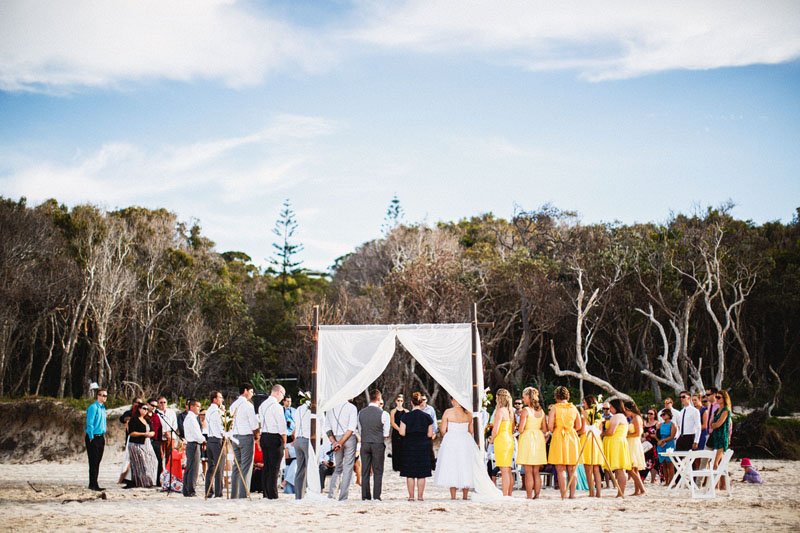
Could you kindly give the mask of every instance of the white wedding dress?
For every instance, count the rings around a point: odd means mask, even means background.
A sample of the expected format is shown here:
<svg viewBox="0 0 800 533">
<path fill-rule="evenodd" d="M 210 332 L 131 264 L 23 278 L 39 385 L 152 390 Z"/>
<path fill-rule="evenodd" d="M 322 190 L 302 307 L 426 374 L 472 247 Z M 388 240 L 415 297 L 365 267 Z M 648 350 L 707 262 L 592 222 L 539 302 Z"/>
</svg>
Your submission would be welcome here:
<svg viewBox="0 0 800 533">
<path fill-rule="evenodd" d="M 444 487 L 467 488 L 473 488 L 474 484 L 473 475 L 473 465 L 476 447 L 473 437 L 468 431 L 469 423 L 458 423 L 448 422 L 447 431 L 440 446 L 433 480 L 436 485 Z"/>
</svg>

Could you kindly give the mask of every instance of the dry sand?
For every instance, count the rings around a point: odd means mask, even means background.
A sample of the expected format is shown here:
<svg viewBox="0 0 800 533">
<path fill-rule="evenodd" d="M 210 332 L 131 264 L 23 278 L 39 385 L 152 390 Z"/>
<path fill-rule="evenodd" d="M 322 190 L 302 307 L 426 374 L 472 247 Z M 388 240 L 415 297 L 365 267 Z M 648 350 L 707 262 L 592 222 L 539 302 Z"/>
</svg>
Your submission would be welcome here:
<svg viewBox="0 0 800 533">
<path fill-rule="evenodd" d="M 361 502 L 359 486 L 353 485 L 348 502 L 296 503 L 291 495 L 282 495 L 278 501 L 266 501 L 259 496 L 250 501 L 187 499 L 178 494 L 167 495 L 152 489 L 122 490 L 115 482 L 120 464 L 119 457 L 108 457 L 101 465 L 100 483 L 107 488 L 105 499 L 86 489 L 88 475 L 85 463 L 0 464 L 0 530 L 114 531 L 147 530 L 172 531 L 267 529 L 334 531 L 388 530 L 393 531 L 546 531 L 573 528 L 581 532 L 600 531 L 731 531 L 738 527 L 743 530 L 800 531 L 800 495 L 799 489 L 800 462 L 776 461 L 756 461 L 766 482 L 762 487 L 735 482 L 732 499 L 722 496 L 712 501 L 691 500 L 687 491 L 676 493 L 648 483 L 646 497 L 615 499 L 613 490 L 607 489 L 602 500 L 590 499 L 580 491 L 576 500 L 561 501 L 556 489 L 544 489 L 540 500 L 525 501 L 523 491 L 515 491 L 514 496 L 501 503 L 451 501 L 446 490 L 429 484 L 425 502 L 407 502 L 404 479 L 391 472 L 384 481 L 384 502 Z M 732 468 L 736 478 L 741 478 L 741 470 L 736 463 Z"/>
</svg>

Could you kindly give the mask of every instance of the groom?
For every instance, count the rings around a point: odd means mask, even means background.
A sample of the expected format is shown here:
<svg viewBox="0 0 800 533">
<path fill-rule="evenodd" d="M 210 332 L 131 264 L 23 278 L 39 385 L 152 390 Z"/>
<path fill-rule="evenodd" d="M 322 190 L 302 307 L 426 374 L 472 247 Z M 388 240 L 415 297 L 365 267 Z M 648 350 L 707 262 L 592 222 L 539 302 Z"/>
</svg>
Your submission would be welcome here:
<svg viewBox="0 0 800 533">
<path fill-rule="evenodd" d="M 370 392 L 370 404 L 358 413 L 358 422 L 361 438 L 362 500 L 368 500 L 372 499 L 381 500 L 382 477 L 384 468 L 386 441 L 390 435 L 391 427 L 389 414 L 380 407 L 382 399 L 381 392 L 377 389 Z M 371 473 L 374 473 L 374 492 L 370 494 L 370 483 Z"/>
</svg>

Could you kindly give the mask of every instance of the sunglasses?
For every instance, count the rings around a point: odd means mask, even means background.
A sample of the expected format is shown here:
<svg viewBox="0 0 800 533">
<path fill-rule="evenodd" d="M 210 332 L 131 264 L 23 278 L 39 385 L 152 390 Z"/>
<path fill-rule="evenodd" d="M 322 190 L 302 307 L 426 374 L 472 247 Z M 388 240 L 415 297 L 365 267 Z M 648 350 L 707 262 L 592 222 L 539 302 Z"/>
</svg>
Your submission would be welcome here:
<svg viewBox="0 0 800 533">
<path fill-rule="evenodd" d="M 97 395 L 99 396 L 102 397 L 106 397 L 109 395 L 105 393 L 101 394 Z"/>
<path fill-rule="evenodd" d="M 723 398 L 723 397 L 719 395 L 718 395 L 714 397 L 718 400 L 724 399 Z"/>
</svg>

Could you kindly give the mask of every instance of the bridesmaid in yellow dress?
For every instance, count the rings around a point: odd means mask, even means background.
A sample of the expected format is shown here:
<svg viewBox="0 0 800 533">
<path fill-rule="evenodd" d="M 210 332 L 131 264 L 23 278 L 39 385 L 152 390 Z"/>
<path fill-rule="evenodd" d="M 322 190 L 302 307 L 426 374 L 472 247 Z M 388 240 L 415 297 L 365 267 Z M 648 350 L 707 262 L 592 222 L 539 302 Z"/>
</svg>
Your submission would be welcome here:
<svg viewBox="0 0 800 533">
<path fill-rule="evenodd" d="M 624 408 L 622 400 L 618 399 L 610 400 L 610 411 L 612 415 L 608 422 L 606 433 L 606 437 L 603 442 L 605 455 L 611 469 L 618 482 L 619 490 L 617 497 L 624 498 L 624 494 L 626 483 L 626 472 L 631 469 L 631 458 L 627 440 L 628 428 L 628 424 L 627 419 L 624 413 Z"/>
<path fill-rule="evenodd" d="M 513 479 L 511 471 L 512 467 L 514 447 L 514 441 L 513 432 L 515 419 L 511 395 L 507 389 L 499 389 L 496 394 L 496 409 L 494 415 L 494 424 L 491 437 L 494 445 L 495 462 L 501 473 L 502 494 L 510 497 L 513 489 Z"/>
<path fill-rule="evenodd" d="M 632 399 L 624 402 L 625 415 L 631 420 L 628 431 L 627 440 L 631 457 L 631 469 L 628 476 L 634 483 L 635 490 L 632 496 L 645 495 L 645 488 L 639 471 L 646 471 L 646 462 L 642 445 L 641 437 L 643 432 L 643 419 L 636 403 Z"/>
<path fill-rule="evenodd" d="M 548 459 L 550 464 L 555 465 L 562 499 L 566 499 L 568 490 L 570 499 L 574 498 L 577 479 L 575 475 L 576 466 L 578 462 L 579 442 L 577 430 L 581 428 L 582 422 L 575 406 L 568 402 L 570 394 L 568 389 L 562 385 L 555 389 L 556 404 L 550 406 L 547 424 L 549 428 L 553 428 Z"/>
<path fill-rule="evenodd" d="M 547 429 L 547 421 L 539 400 L 539 391 L 531 386 L 523 390 L 523 401 L 525 405 L 521 413 L 518 428 L 519 433 L 517 459 L 517 464 L 525 467 L 525 491 L 528 499 L 535 499 L 539 497 L 542 483 L 539 471 L 541 465 L 547 464 L 546 445 L 544 433 Z"/>
<path fill-rule="evenodd" d="M 580 446 L 582 450 L 582 462 L 584 466 L 588 487 L 589 497 L 601 497 L 602 482 L 601 469 L 603 458 L 600 433 L 597 424 L 602 422 L 602 417 L 597 412 L 597 399 L 592 395 L 587 395 L 583 400 L 583 423 L 580 438 Z M 594 432 L 594 437 L 589 436 Z"/>
</svg>

